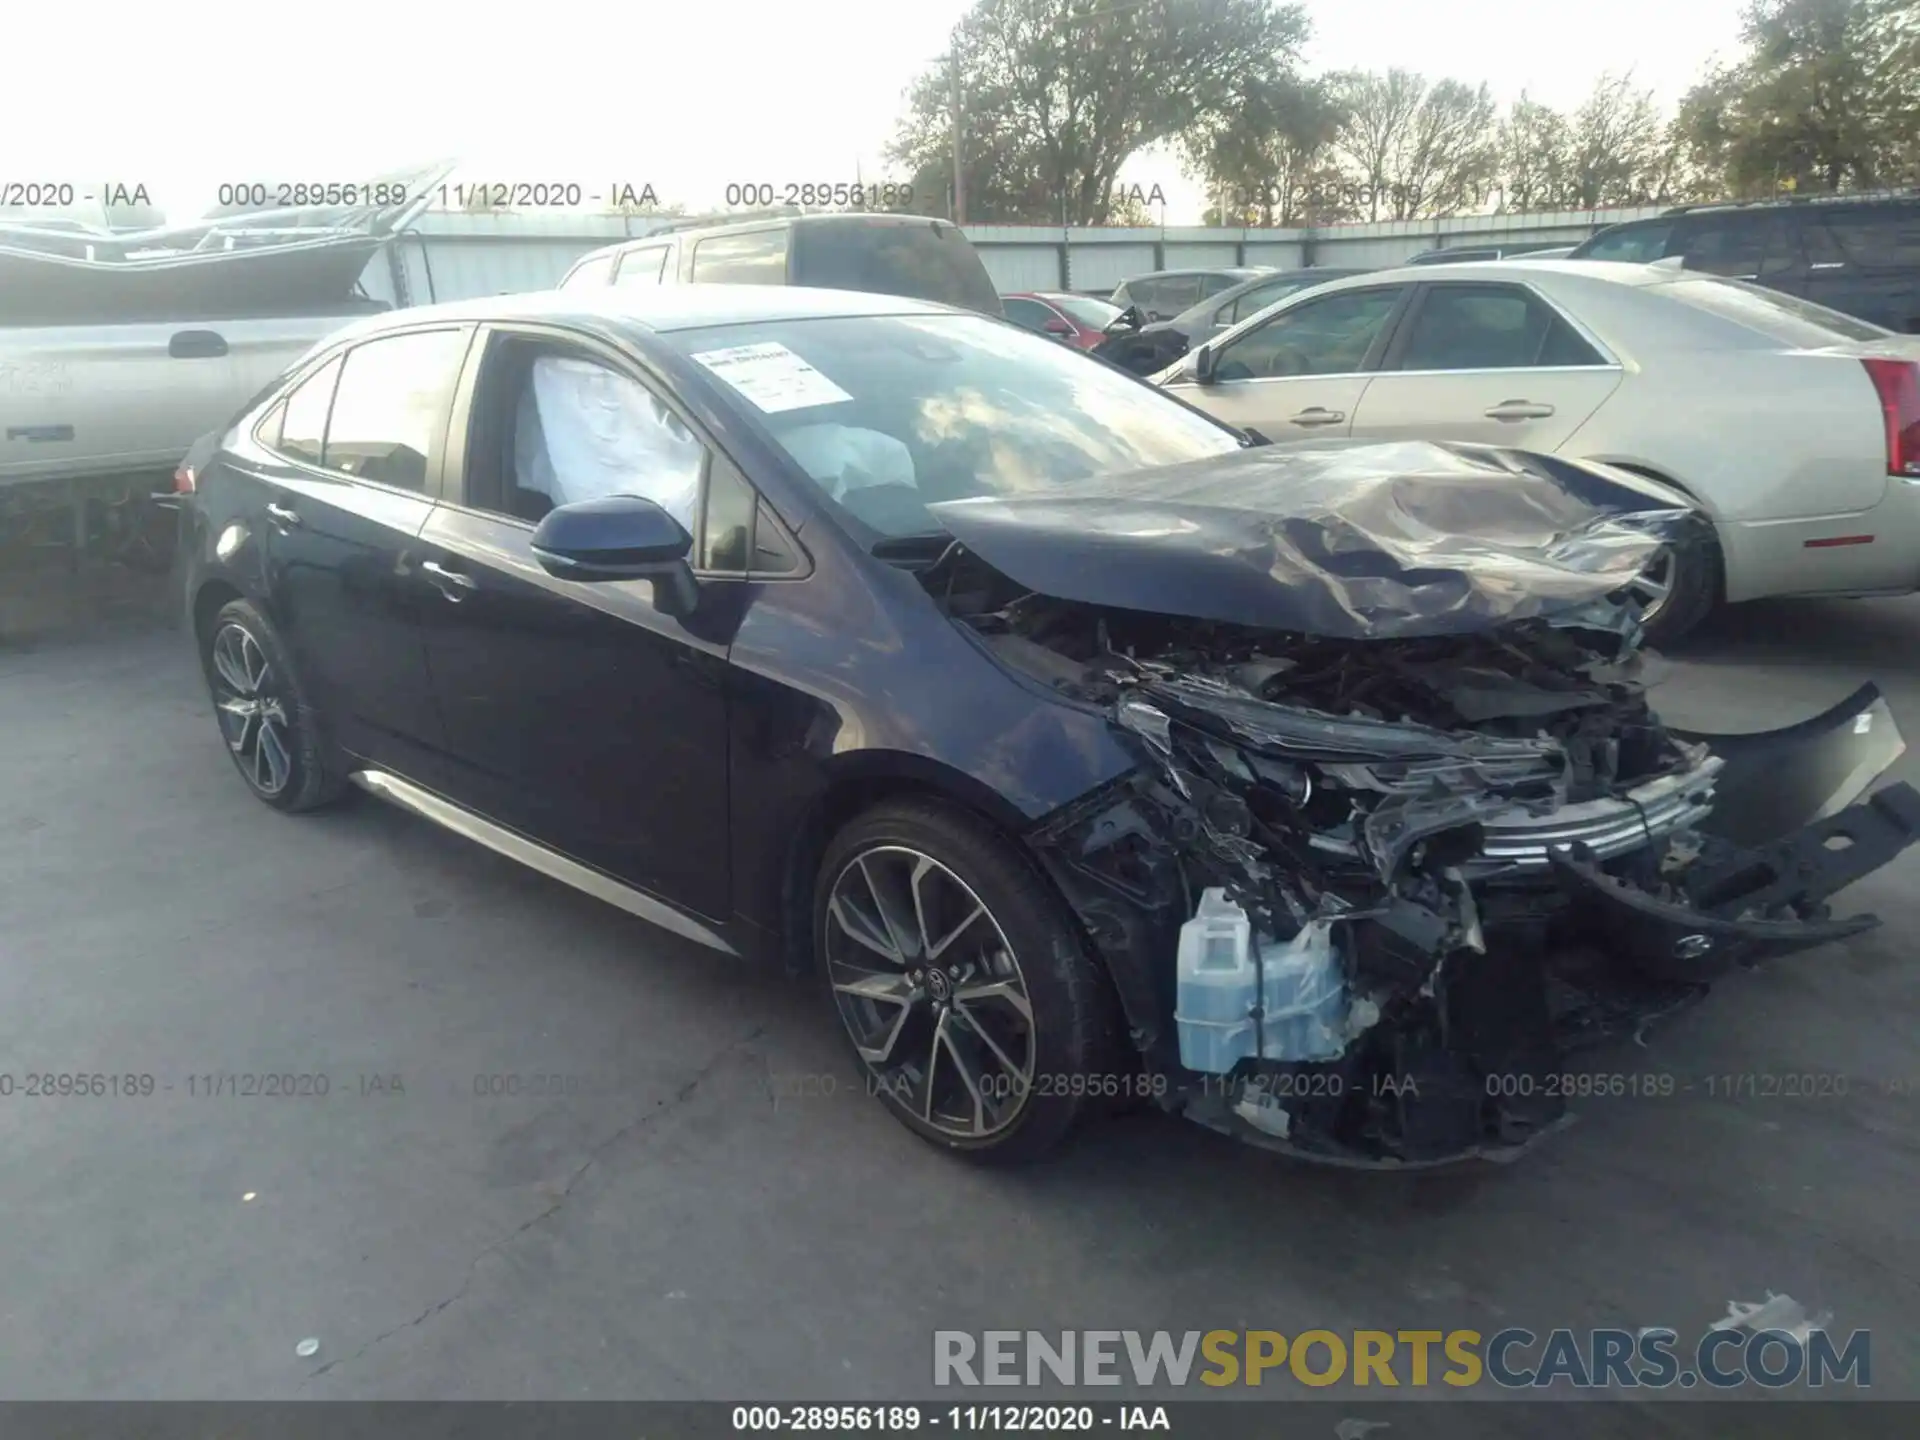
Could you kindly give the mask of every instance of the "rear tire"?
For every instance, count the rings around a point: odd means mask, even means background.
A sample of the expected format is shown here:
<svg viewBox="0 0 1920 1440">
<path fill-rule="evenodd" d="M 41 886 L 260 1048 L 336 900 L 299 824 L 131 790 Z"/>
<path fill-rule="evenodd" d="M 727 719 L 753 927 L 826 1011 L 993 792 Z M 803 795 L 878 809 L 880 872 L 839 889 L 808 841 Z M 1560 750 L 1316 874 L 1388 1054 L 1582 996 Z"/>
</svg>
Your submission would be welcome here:
<svg viewBox="0 0 1920 1440">
<path fill-rule="evenodd" d="M 237 770 L 257 798 L 277 809 L 294 813 L 316 809 L 340 799 L 347 782 L 333 765 L 323 737 L 323 727 L 288 652 L 270 622 L 250 602 L 238 598 L 220 607 L 201 639 L 201 656 L 218 726 Z"/>
<path fill-rule="evenodd" d="M 1055 889 L 1010 841 L 971 815 L 934 801 L 884 802 L 850 822 L 828 845 L 816 882 L 813 915 L 817 968 L 870 1091 L 906 1126 L 929 1142 L 976 1160 L 1009 1163 L 1032 1161 L 1056 1149 L 1100 1100 L 1108 1078 L 1096 1073 L 1106 1053 L 1107 983 Z"/>
</svg>

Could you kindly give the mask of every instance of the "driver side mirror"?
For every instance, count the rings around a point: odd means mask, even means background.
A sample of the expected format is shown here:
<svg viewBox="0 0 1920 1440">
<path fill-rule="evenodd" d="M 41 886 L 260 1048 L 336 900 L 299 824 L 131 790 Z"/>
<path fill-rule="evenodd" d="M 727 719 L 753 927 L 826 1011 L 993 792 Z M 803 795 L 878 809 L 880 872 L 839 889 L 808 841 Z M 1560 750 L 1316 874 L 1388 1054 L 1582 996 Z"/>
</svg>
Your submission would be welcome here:
<svg viewBox="0 0 1920 1440">
<path fill-rule="evenodd" d="M 644 579 L 651 582 L 655 607 L 674 618 L 684 618 L 698 607 L 699 589 L 688 560 L 693 541 L 686 528 L 654 501 L 637 496 L 614 495 L 560 505 L 543 516 L 532 536 L 531 551 L 544 569 L 558 578 L 587 582 Z"/>
<path fill-rule="evenodd" d="M 1193 352 L 1192 375 L 1196 384 L 1205 385 L 1213 383 L 1215 370 L 1216 354 L 1213 344 L 1203 344 Z"/>
</svg>

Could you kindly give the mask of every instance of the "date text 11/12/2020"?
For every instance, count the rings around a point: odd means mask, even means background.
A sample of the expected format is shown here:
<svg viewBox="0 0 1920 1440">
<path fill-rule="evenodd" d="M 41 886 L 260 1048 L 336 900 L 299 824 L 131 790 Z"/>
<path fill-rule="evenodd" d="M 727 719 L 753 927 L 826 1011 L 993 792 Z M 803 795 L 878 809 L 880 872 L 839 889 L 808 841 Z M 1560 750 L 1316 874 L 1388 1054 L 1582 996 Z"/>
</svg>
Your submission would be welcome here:
<svg viewBox="0 0 1920 1440">
<path fill-rule="evenodd" d="M 149 1072 L 111 1072 L 25 1071 L 16 1073 L 0 1072 L 0 1099 L 144 1098 L 174 1094 L 196 1099 L 229 1098 L 318 1098 L 332 1096 L 386 1097 L 406 1094 L 401 1075 L 364 1073 L 338 1078 L 322 1072 L 199 1072 L 166 1079 Z"/>
</svg>

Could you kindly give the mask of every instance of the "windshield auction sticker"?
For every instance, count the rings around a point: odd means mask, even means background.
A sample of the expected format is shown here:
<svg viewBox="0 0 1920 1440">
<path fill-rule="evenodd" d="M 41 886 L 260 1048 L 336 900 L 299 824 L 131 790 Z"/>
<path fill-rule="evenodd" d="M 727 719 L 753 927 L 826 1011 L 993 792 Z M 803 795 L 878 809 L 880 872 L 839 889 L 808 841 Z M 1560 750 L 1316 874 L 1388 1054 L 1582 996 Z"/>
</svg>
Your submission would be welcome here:
<svg viewBox="0 0 1920 1440">
<path fill-rule="evenodd" d="M 851 396 L 798 355 L 776 341 L 695 353 L 693 358 L 731 386 L 763 412 L 774 413 L 851 401 Z"/>
</svg>

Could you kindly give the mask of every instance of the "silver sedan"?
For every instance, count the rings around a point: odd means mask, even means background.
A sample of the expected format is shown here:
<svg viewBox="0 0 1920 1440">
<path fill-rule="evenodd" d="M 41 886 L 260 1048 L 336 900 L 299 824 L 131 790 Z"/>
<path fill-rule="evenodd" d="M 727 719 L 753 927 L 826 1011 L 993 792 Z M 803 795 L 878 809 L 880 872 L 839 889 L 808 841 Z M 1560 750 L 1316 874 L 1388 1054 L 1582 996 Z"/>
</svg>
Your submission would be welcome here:
<svg viewBox="0 0 1920 1440">
<path fill-rule="evenodd" d="M 1714 522 L 1719 552 L 1686 565 L 1664 554 L 1643 579 L 1649 629 L 1667 641 L 1695 625 L 1716 603 L 1779 595 L 1893 595 L 1920 589 L 1920 341 L 1773 291 L 1658 265 L 1528 260 L 1401 268 L 1321 286 L 1245 319 L 1155 378 L 1182 398 L 1233 425 L 1257 430 L 1273 441 L 1332 435 L 1484 442 L 1612 465 L 1671 483 L 1693 496 Z"/>
</svg>

